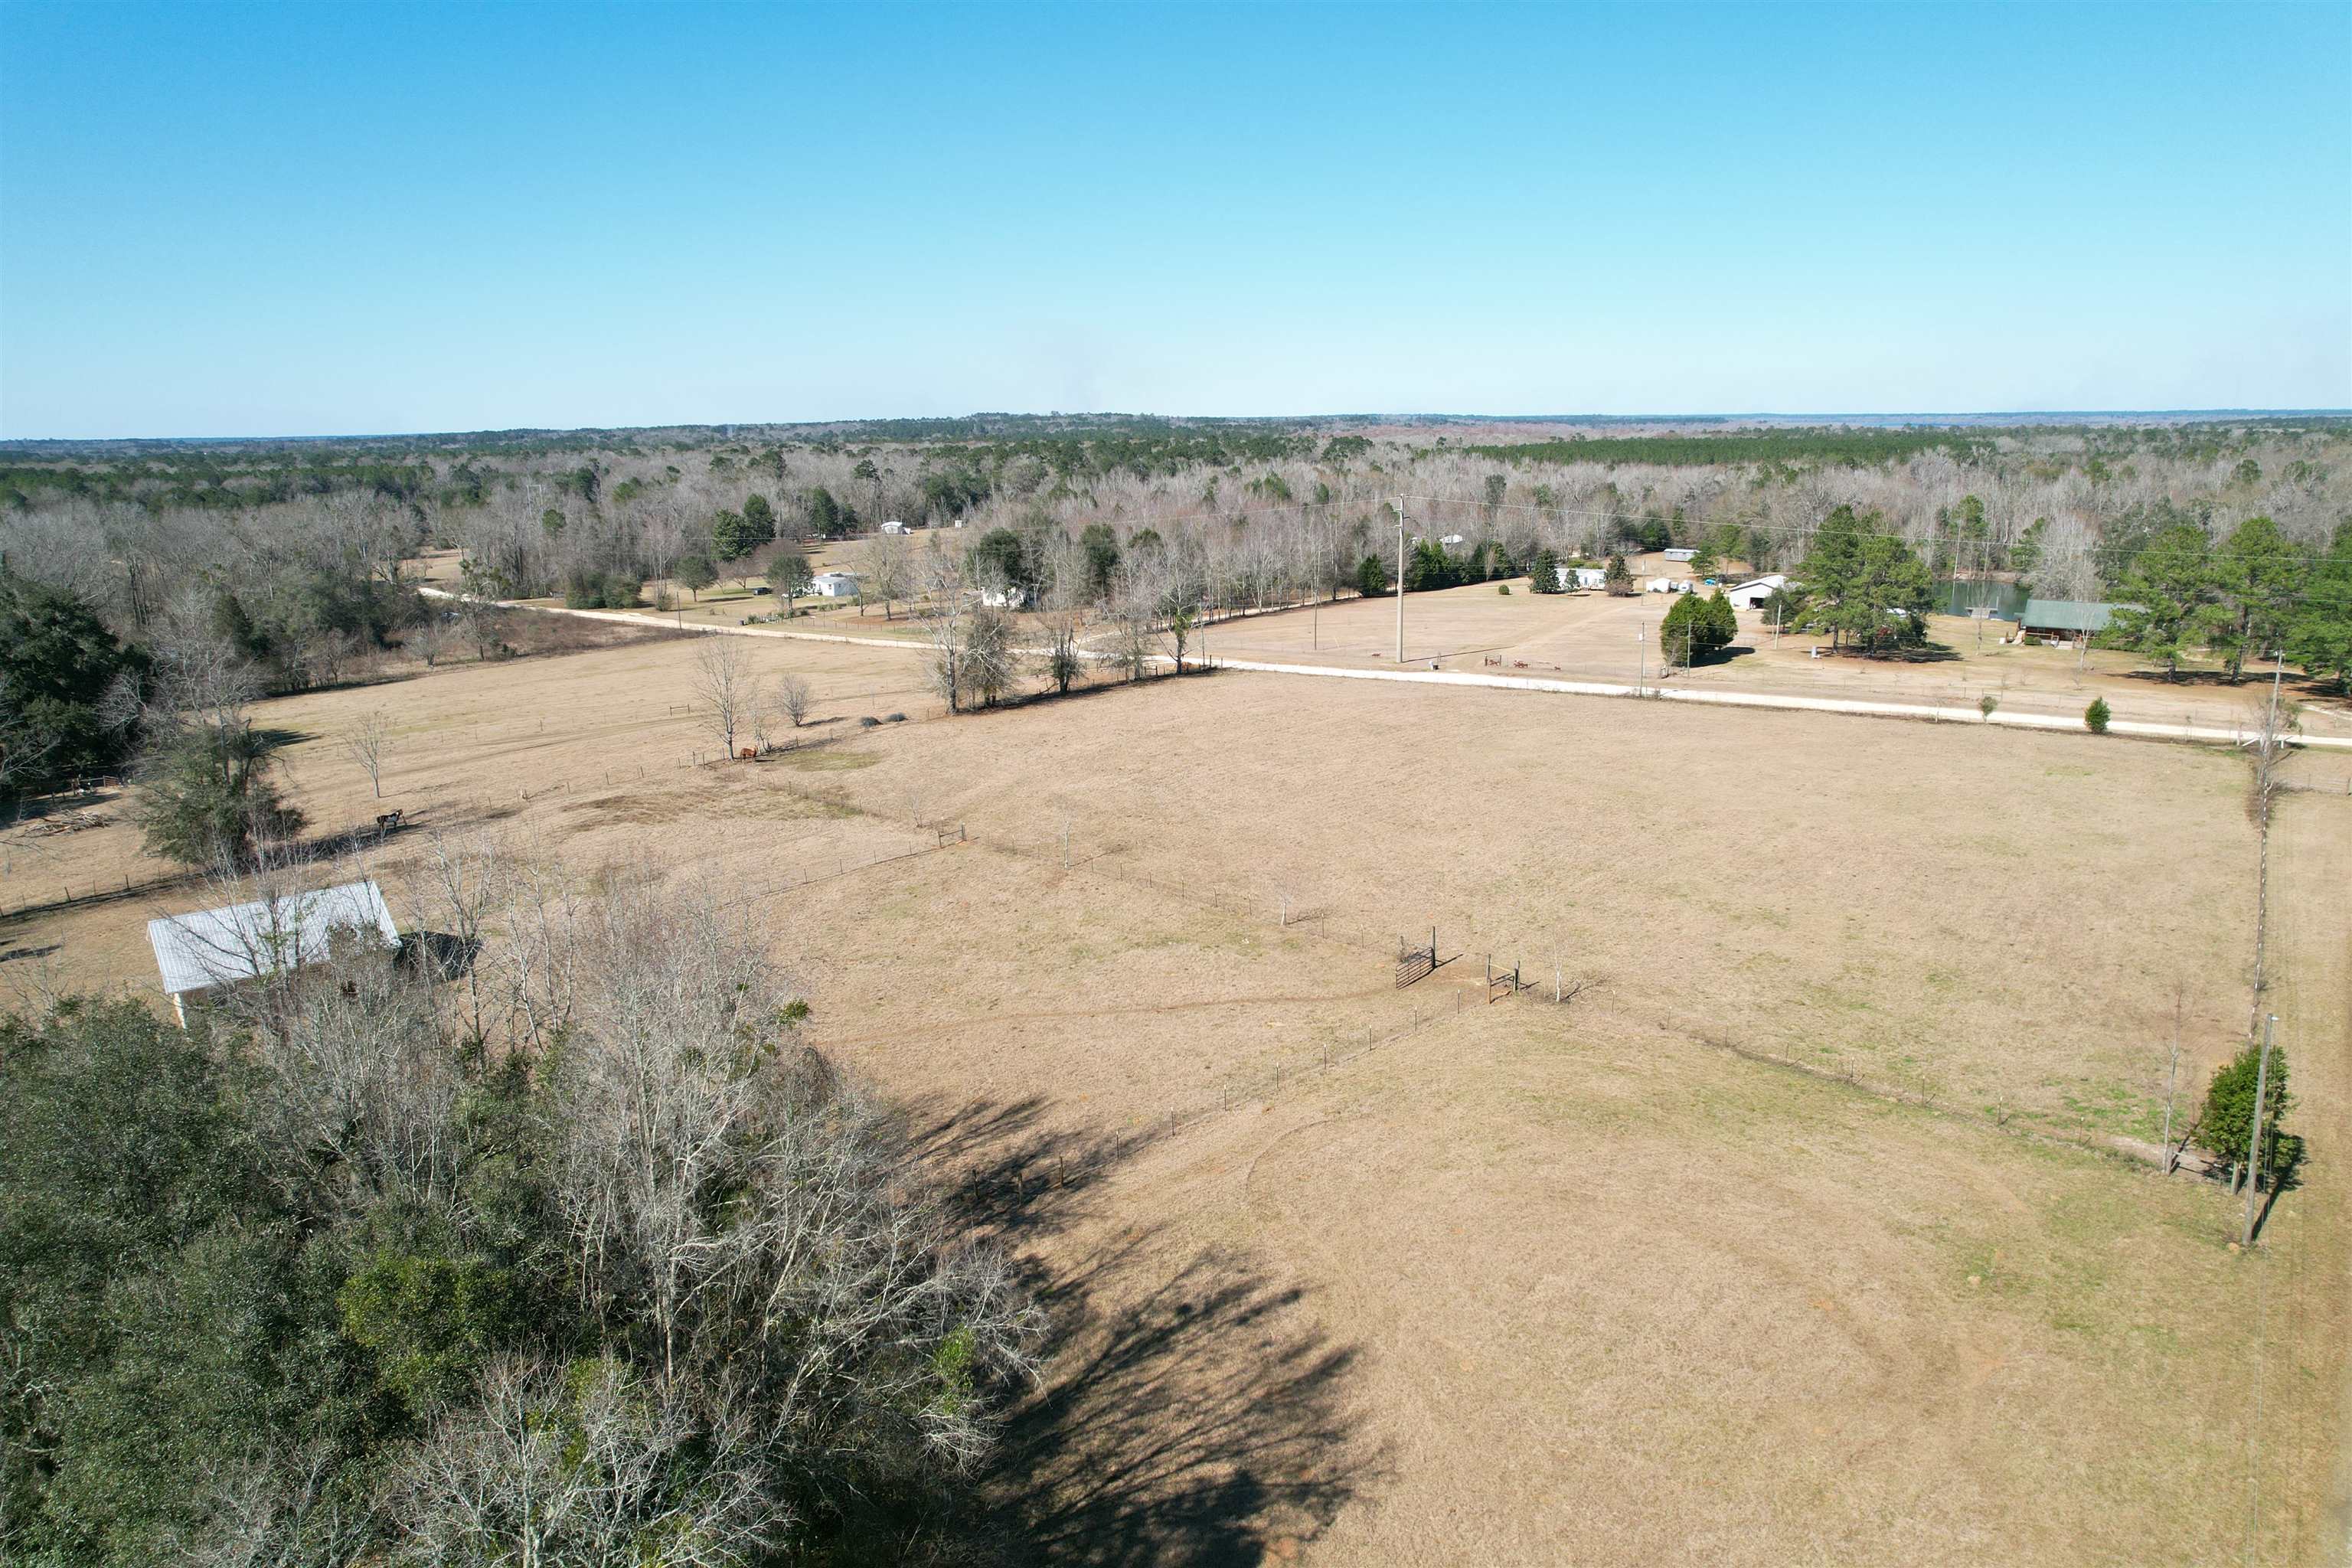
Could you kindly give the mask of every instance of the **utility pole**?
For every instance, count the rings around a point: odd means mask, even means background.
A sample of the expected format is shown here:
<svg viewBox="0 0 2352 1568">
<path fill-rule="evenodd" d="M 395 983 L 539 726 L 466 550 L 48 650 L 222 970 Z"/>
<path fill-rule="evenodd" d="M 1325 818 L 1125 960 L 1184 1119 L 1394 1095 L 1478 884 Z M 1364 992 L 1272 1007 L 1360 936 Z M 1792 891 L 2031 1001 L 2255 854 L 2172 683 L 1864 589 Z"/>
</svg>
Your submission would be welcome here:
<svg viewBox="0 0 2352 1568">
<path fill-rule="evenodd" d="M 2183 984 L 2177 979 L 2175 1017 L 2164 1119 L 2162 1170 L 2168 1176 L 2176 1169 L 2176 1159 L 2170 1139 L 2177 1082 L 2184 991 Z"/>
<path fill-rule="evenodd" d="M 1398 558 L 1396 596 L 1397 623 L 1396 627 L 1396 659 L 1401 667 L 1404 659 L 1404 626 L 1403 615 L 1405 583 L 1405 513 L 1401 496 L 1393 500 L 1398 517 Z"/>
<path fill-rule="evenodd" d="M 1646 688 L 1646 623 L 1645 619 L 1637 624 L 1637 674 L 1636 695 L 1641 695 Z"/>
<path fill-rule="evenodd" d="M 2276 1016 L 2266 1016 L 2258 1067 L 2256 1091 L 2252 1119 L 2252 1140 L 2249 1150 L 2246 1201 L 2242 1245 L 2250 1249 L 2253 1239 L 2261 1162 L 2261 1139 L 2268 1060 Z"/>
</svg>

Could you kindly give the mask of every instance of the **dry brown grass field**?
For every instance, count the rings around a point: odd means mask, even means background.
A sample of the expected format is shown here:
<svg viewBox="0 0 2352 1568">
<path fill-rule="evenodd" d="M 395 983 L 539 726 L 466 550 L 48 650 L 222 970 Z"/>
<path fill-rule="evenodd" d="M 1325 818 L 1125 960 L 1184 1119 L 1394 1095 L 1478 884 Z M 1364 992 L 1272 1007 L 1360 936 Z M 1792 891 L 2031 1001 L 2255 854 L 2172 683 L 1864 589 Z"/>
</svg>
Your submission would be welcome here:
<svg viewBox="0 0 2352 1568">
<path fill-rule="evenodd" d="M 939 718 L 910 652 L 762 642 L 761 658 L 817 686 L 820 745 L 753 765 L 679 766 L 710 743 L 686 710 L 693 643 L 665 640 L 278 701 L 260 717 L 295 734 L 290 782 L 321 831 L 400 805 L 418 823 L 373 852 L 397 909 L 430 832 L 489 833 L 560 854 L 574 870 L 650 866 L 754 910 L 813 1005 L 812 1037 L 908 1100 L 942 1159 L 973 1173 L 1066 1333 L 1003 1457 L 1006 1507 L 1056 1556 L 1080 1562 L 2301 1563 L 2341 1561 L 2352 1262 L 2352 799 L 2291 795 L 2274 840 L 2274 985 L 2312 1159 L 2251 1257 L 2232 1254 L 2234 1205 L 2212 1183 L 2160 1176 L 2122 1146 L 2155 1135 L 2179 996 L 2184 1107 L 2245 1027 L 2254 886 L 2243 763 L 2212 751 L 2069 735 L 1225 673 L 953 720 Z M 0 984 L 152 988 L 142 921 L 199 902 L 114 824 L 10 848 L 0 910 L 57 885 L 130 880 L 128 895 L 0 916 Z M 332 737 L 371 706 L 396 721 L 382 806 Z M 1392 986 L 1395 936 L 1435 927 L 1446 965 L 1409 991 Z M 1459 613 L 1583 614 L 1606 601 L 1503 599 L 1487 592 Z M 1538 984 L 1488 1005 L 1488 953 Z M 1297 615 L 1213 627 L 1213 651 L 1273 632 Z M 1567 1006 L 1548 1001 L 1554 967 L 1590 986 Z"/>
</svg>

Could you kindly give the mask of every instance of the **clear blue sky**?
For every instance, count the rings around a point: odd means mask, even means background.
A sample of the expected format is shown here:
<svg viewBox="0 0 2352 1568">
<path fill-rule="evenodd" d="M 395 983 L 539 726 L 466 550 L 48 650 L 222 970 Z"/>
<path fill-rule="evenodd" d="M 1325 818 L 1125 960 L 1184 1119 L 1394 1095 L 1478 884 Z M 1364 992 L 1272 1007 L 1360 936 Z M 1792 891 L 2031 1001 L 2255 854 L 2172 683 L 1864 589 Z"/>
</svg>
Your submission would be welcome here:
<svg viewBox="0 0 2352 1568">
<path fill-rule="evenodd" d="M 2352 5 L 2273 5 L 1067 7 L 30 5 L 0 8 L 0 436 L 308 434 L 1066 410 L 1173 413 L 1887 411 L 2352 405 Z"/>
</svg>

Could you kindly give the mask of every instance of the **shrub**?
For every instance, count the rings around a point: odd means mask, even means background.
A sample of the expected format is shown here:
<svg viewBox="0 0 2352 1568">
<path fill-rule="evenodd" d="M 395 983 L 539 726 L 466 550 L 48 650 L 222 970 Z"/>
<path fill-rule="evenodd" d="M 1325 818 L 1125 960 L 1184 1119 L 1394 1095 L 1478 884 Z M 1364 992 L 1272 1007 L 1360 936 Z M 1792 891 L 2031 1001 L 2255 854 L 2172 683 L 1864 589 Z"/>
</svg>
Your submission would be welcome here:
<svg viewBox="0 0 2352 1568">
<path fill-rule="evenodd" d="M 1497 583 L 1496 587 L 1498 595 L 1504 596 L 1507 596 L 1511 595 L 1512 590 L 1507 583 Z"/>
<path fill-rule="evenodd" d="M 2223 1163 L 2242 1163 L 2249 1157 L 2255 1085 L 2260 1068 L 2258 1046 L 2250 1044 L 2214 1073 L 2197 1126 L 2196 1142 Z M 2263 1087 L 2263 1142 L 2261 1167 L 2266 1173 L 2289 1169 L 2300 1159 L 2302 1140 L 2284 1133 L 2282 1123 L 2296 1103 L 2288 1091 L 2288 1065 L 2284 1049 L 2273 1046 Z"/>
<path fill-rule="evenodd" d="M 2084 711 L 2084 720 L 2087 729 L 2095 735 L 2107 733 L 2112 711 L 2104 698 L 2095 698 Z"/>
<path fill-rule="evenodd" d="M 1988 721 L 2000 705 L 2000 699 L 1993 694 L 1988 693 L 1979 698 L 1978 706 L 1981 715 Z"/>
</svg>

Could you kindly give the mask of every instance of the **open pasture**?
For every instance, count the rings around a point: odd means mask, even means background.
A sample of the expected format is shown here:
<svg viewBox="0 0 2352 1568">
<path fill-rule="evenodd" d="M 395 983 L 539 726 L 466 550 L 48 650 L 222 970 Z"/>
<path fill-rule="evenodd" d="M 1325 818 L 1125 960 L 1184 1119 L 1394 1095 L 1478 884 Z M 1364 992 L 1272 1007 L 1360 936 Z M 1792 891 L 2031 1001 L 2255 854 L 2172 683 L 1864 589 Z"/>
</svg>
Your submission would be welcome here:
<svg viewBox="0 0 2352 1568">
<path fill-rule="evenodd" d="M 366 822 L 379 805 L 333 737 L 370 706 L 395 721 L 383 800 L 419 823 L 373 852 L 405 926 L 428 833 L 493 833 L 574 868 L 651 867 L 760 917 L 813 1005 L 812 1037 L 909 1102 L 943 1156 L 1002 1194 L 995 1225 L 1026 1257 L 1066 1336 L 1034 1403 L 1086 1442 L 1039 1454 L 1013 1428 L 1007 1510 L 1077 1561 L 1382 1561 L 2209 1563 L 2320 1560 L 2344 1416 L 2352 913 L 2352 803 L 2298 795 L 2282 812 L 2275 952 L 2314 1176 L 2280 1204 L 2258 1257 L 2229 1254 L 2234 1206 L 2210 1183 L 2158 1177 L 2126 1152 L 2158 1127 L 2178 997 L 2184 1108 L 2243 1027 L 2253 885 L 2242 763 L 2215 752 L 2054 735 L 1225 673 L 941 721 L 912 653 L 820 643 L 758 643 L 762 664 L 813 681 L 824 745 L 757 765 L 679 766 L 710 746 L 688 706 L 694 643 L 665 641 L 265 703 L 257 718 L 296 733 L 289 783 L 321 831 Z M 153 908 L 195 906 L 118 824 L 47 841 L 44 871 L 131 875 L 136 897 L 0 918 L 7 978 L 137 988 L 152 973 L 139 925 Z M 1408 992 L 1392 987 L 1395 939 L 1435 925 L 1445 966 Z M 1481 979 L 1488 952 L 1536 987 L 1488 1005 Z M 1566 1007 L 1545 1001 L 1554 966 L 1591 987 Z"/>
</svg>

